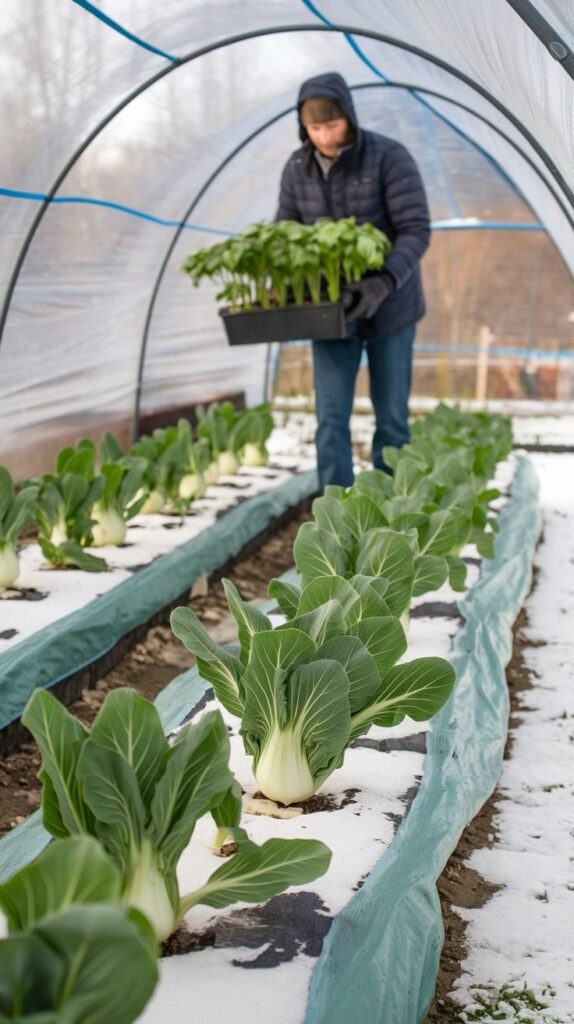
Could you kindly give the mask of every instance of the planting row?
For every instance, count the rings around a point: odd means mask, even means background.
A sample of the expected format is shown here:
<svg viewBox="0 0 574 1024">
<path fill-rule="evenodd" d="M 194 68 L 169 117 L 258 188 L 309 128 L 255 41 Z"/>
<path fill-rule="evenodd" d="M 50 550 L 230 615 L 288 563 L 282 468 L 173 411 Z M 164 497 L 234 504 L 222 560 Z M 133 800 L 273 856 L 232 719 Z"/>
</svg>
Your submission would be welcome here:
<svg viewBox="0 0 574 1024">
<path fill-rule="evenodd" d="M 152 436 L 140 438 L 126 455 L 112 434 L 104 434 L 98 446 L 88 440 L 80 440 L 75 447 L 65 447 L 56 458 L 55 472 L 26 481 L 16 495 L 8 469 L 0 466 L 0 592 L 13 586 L 20 574 L 16 544 L 19 534 L 33 522 L 37 527 L 39 544 L 47 562 L 57 567 L 76 566 L 87 571 L 98 572 L 107 570 L 106 561 L 85 549 L 124 544 L 128 521 L 138 514 L 162 513 L 184 516 L 194 499 L 202 498 L 209 484 L 216 484 L 220 475 L 234 475 L 241 465 L 262 467 L 268 459 L 265 443 L 273 428 L 273 420 L 267 403 L 238 414 L 230 401 L 198 409 L 198 424 L 195 439 L 188 421 L 181 418 L 177 426 L 155 430 Z"/>
<path fill-rule="evenodd" d="M 45 691 L 35 691 L 23 718 L 42 750 L 43 814 L 45 827 L 57 840 L 39 859 L 0 888 L 0 900 L 11 934 L 0 946 L 0 957 L 15 986 L 0 994 L 0 1011 L 6 1018 L 43 1013 L 42 1020 L 105 1020 L 114 1004 L 114 1020 L 129 1022 L 139 1014 L 156 982 L 155 943 L 172 932 L 181 916 L 198 903 L 221 908 L 235 901 L 262 902 L 293 884 L 305 884 L 326 871 L 331 853 L 319 840 L 270 839 L 257 847 L 240 827 L 242 794 L 228 767 L 229 737 L 219 711 L 207 712 L 197 723 L 184 726 L 169 747 L 154 708 L 129 690 L 110 694 L 89 733 Z M 487 486 L 497 464 L 511 449 L 508 421 L 440 408 L 415 430 L 412 444 L 399 451 L 385 450 L 385 461 L 395 469 L 392 478 L 376 471 L 361 474 L 350 490 L 334 488 L 314 503 L 315 521 L 301 527 L 293 549 L 302 587 L 271 581 L 269 589 L 287 620 L 275 628 L 267 615 L 243 602 L 233 585 L 225 583 L 229 607 L 238 624 L 238 651 L 215 644 L 189 609 L 177 609 L 171 618 L 174 631 L 196 655 L 198 668 L 225 709 L 241 720 L 241 736 L 262 794 L 285 805 L 306 800 L 342 764 L 347 746 L 373 724 L 388 728 L 406 717 L 424 722 L 441 708 L 455 685 L 455 672 L 444 658 L 424 657 L 404 662 L 411 597 L 439 588 L 448 577 L 457 590 L 464 587 L 463 545 L 474 542 L 485 557 L 491 556 L 496 523 L 488 508 L 499 492 Z M 210 812 L 217 828 L 216 847 L 231 839 L 236 851 L 202 886 L 180 893 L 175 869 L 200 817 Z M 124 988 L 124 957 L 132 957 L 137 984 Z M 94 961 L 101 975 L 94 980 Z"/>
</svg>

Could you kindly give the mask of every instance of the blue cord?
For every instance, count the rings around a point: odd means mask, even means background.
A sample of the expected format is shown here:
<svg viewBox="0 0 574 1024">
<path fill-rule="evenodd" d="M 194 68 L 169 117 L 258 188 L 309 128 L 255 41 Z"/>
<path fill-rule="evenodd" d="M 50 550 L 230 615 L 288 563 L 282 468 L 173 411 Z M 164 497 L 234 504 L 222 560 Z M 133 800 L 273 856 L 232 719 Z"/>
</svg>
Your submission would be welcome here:
<svg viewBox="0 0 574 1024">
<path fill-rule="evenodd" d="M 10 198 L 38 201 L 47 201 L 53 204 L 83 204 L 104 207 L 122 212 L 162 226 L 171 227 L 180 227 L 187 230 L 228 237 L 233 236 L 235 232 L 192 224 L 175 220 L 163 219 L 121 204 L 105 200 L 86 197 L 70 196 L 63 197 L 57 196 L 49 197 L 43 193 L 29 192 L 4 188 L 0 187 L 0 195 Z"/>
<path fill-rule="evenodd" d="M 236 232 L 199 225 L 195 225 L 185 222 L 160 218 L 136 209 L 114 202 L 94 198 L 77 196 L 58 196 L 48 197 L 45 193 L 9 189 L 0 187 L 0 195 L 9 198 L 43 202 L 47 201 L 52 204 L 83 204 L 104 207 L 134 216 L 161 226 L 172 227 L 179 227 L 183 229 L 226 237 L 233 237 Z M 475 223 L 471 218 L 469 222 L 449 223 L 449 221 L 436 221 L 431 224 L 432 230 L 478 230 L 482 229 L 499 230 L 525 230 L 546 231 L 544 225 L 537 223 L 529 223 L 494 221 L 479 221 Z"/>
<path fill-rule="evenodd" d="M 574 350 L 561 350 L 553 351 L 536 349 L 518 348 L 491 345 L 488 350 L 489 356 L 505 356 L 538 359 L 542 361 L 569 360 L 574 360 Z M 437 343 L 417 341 L 415 345 L 415 360 L 418 353 L 423 352 L 434 353 L 445 352 L 466 355 L 474 355 L 483 351 L 477 346 L 448 345 Z M 300 340 L 280 343 L 292 347 L 306 347 L 312 343 L 308 340 Z M 366 352 L 365 348 L 361 365 L 367 365 Z"/>
<path fill-rule="evenodd" d="M 0 195 L 9 198 L 43 202 L 47 201 L 52 204 L 83 204 L 104 207 L 122 212 L 162 226 L 171 227 L 179 227 L 183 229 L 226 237 L 233 237 L 236 232 L 173 220 L 164 219 L 118 203 L 94 198 L 77 196 L 54 196 L 50 197 L 43 193 L 10 189 L 0 187 Z M 517 230 L 546 231 L 544 225 L 537 223 L 530 223 L 495 221 L 480 221 L 474 222 L 469 218 L 469 222 L 449 223 L 449 221 L 436 221 L 431 224 L 432 230 L 478 230 L 482 229 L 497 230 Z"/>
<path fill-rule="evenodd" d="M 179 63 L 179 58 L 167 53 L 148 43 L 126 29 L 108 16 L 88 0 L 71 0 L 75 3 L 116 31 L 141 47 L 166 59 L 173 63 Z"/>
</svg>

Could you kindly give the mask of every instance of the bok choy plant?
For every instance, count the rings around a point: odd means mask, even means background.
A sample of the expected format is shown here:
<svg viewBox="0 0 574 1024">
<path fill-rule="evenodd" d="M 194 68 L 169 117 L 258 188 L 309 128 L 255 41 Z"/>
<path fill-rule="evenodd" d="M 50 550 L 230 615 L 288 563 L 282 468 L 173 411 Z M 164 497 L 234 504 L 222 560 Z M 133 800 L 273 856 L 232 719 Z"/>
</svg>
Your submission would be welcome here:
<svg viewBox="0 0 574 1024">
<path fill-rule="evenodd" d="M 182 464 L 185 468 L 179 483 L 179 496 L 183 499 L 188 501 L 203 497 L 206 492 L 207 486 L 205 475 L 210 463 L 210 447 L 207 438 L 200 438 L 197 442 L 193 442 L 191 426 L 188 420 L 182 418 L 178 422 L 179 443 L 182 449 Z"/>
<path fill-rule="evenodd" d="M 204 486 L 198 467 L 205 465 L 205 456 L 200 448 L 195 448 L 191 440 L 189 423 L 181 418 L 178 425 L 154 430 L 152 436 L 143 436 L 131 446 L 130 455 L 146 458 L 147 466 L 143 476 L 143 490 L 147 495 L 140 510 L 144 514 L 162 513 L 167 514 L 185 515 L 194 496 L 198 497 Z M 182 481 L 193 474 L 196 478 L 193 482 L 190 478 L 182 487 Z"/>
<path fill-rule="evenodd" d="M 214 402 L 206 409 L 199 405 L 196 410 L 198 419 L 197 434 L 200 439 L 205 439 L 209 442 L 210 456 L 210 465 L 216 464 L 218 474 L 225 475 L 233 475 L 237 473 L 239 468 L 239 453 L 242 443 L 242 431 L 235 408 L 230 401 L 220 403 Z"/>
<path fill-rule="evenodd" d="M 104 477 L 94 477 L 94 449 L 86 448 L 80 450 L 66 449 L 59 454 L 56 466 L 57 474 L 47 474 L 37 480 L 38 496 L 35 511 L 35 519 L 39 529 L 39 544 L 46 559 L 55 566 L 75 565 L 86 571 L 106 571 L 105 561 L 90 554 L 83 549 L 92 543 L 92 528 L 94 521 L 91 515 L 94 506 L 104 491 Z"/>
<path fill-rule="evenodd" d="M 146 458 L 147 463 L 142 482 L 142 488 L 146 498 L 140 510 L 141 514 L 158 514 L 169 509 L 174 502 L 178 505 L 179 495 L 179 482 L 184 471 L 181 448 L 178 444 L 179 435 L 176 426 L 167 428 L 157 428 L 151 436 L 144 435 L 133 444 L 129 454 L 136 457 Z"/>
<path fill-rule="evenodd" d="M 424 514 L 417 500 L 398 497 L 378 499 L 371 485 L 363 493 L 359 490 L 335 498 L 332 488 L 312 504 L 315 521 L 302 524 L 295 539 L 293 551 L 295 563 L 301 574 L 303 585 L 318 576 L 333 575 L 349 578 L 357 574 L 382 578 L 387 581 L 385 599 L 392 614 L 400 618 L 407 627 L 411 598 L 439 588 L 450 573 L 452 581 L 459 586 L 464 584 L 465 565 L 451 552 L 467 529 L 467 520 L 448 509 Z M 282 611 L 290 619 L 300 594 L 297 587 L 275 580 L 270 583 L 269 594 L 277 600 Z M 382 478 L 384 483 L 385 473 L 374 471 Z"/>
<path fill-rule="evenodd" d="M 216 697 L 229 712 L 241 719 L 241 732 L 246 752 L 253 756 L 253 772 L 263 795 L 287 805 L 310 798 L 333 771 L 342 765 L 347 745 L 373 725 L 391 726 L 399 723 L 407 714 L 416 720 L 427 720 L 441 708 L 454 687 L 455 673 L 450 663 L 438 657 L 420 658 L 404 664 L 396 664 L 407 648 L 404 632 L 398 619 L 391 614 L 385 598 L 389 582 L 358 573 L 349 580 L 335 574 L 310 580 L 294 601 L 292 621 L 273 629 L 268 616 L 243 601 L 230 580 L 223 581 L 230 610 L 237 621 L 240 656 L 213 641 L 195 614 L 188 608 L 177 608 L 170 617 L 173 631 L 196 656 L 199 672 L 213 687 Z"/>
<path fill-rule="evenodd" d="M 122 901 L 146 914 L 159 941 L 169 937 L 185 913 L 198 903 L 220 908 L 238 900 L 255 903 L 277 894 L 292 884 L 303 884 L 321 875 L 328 867 L 331 852 L 319 841 L 272 839 L 257 847 L 240 827 L 241 791 L 228 766 L 230 745 L 227 730 L 219 711 L 204 714 L 197 724 L 187 724 L 169 747 L 156 708 L 130 689 L 121 689 L 108 694 L 90 732 L 47 691 L 35 690 L 21 719 L 39 744 L 42 757 L 42 811 L 45 828 L 57 839 L 77 834 L 91 835 L 98 839 L 122 874 Z M 197 820 L 210 811 L 218 827 L 229 832 L 237 844 L 238 852 L 191 892 L 179 893 L 176 866 L 194 831 Z"/>
<path fill-rule="evenodd" d="M 142 457 L 126 456 L 114 435 L 105 431 L 97 445 L 90 439 L 82 439 L 73 447 L 68 446 L 59 452 L 56 463 L 57 474 L 61 475 L 80 461 L 82 474 L 89 483 L 101 475 L 102 481 L 101 494 L 91 510 L 92 528 L 91 546 L 121 545 L 125 539 L 127 521 L 139 512 L 148 495 L 141 483 L 148 464 Z"/>
<path fill-rule="evenodd" d="M 127 530 L 127 522 L 139 512 L 146 500 L 146 493 L 142 489 L 142 480 L 147 467 L 147 461 L 143 458 L 129 455 L 120 457 L 119 461 L 102 465 L 100 470 L 104 483 L 101 495 L 92 510 L 92 546 L 120 545 L 124 543 Z"/>
<path fill-rule="evenodd" d="M 487 486 L 494 469 L 485 476 L 474 472 L 475 450 L 469 446 L 452 446 L 438 441 L 433 444 L 425 440 L 413 443 L 400 450 L 388 448 L 383 449 L 386 463 L 393 468 L 393 487 L 396 492 L 407 494 L 416 493 L 421 486 L 426 489 L 426 501 L 425 512 L 437 512 L 445 509 L 456 515 L 461 525 L 457 542 L 450 553 L 458 558 L 464 545 L 473 542 L 483 557 L 492 558 L 494 554 L 494 538 L 499 529 L 497 518 L 489 514 L 490 503 L 500 496 L 499 489 Z M 452 564 L 456 575 L 456 562 Z M 468 528 L 462 527 L 465 519 Z M 372 477 L 368 486 L 373 486 Z"/>
<path fill-rule="evenodd" d="M 497 463 L 506 459 L 512 449 L 512 427 L 510 419 L 504 416 L 482 412 L 475 413 L 463 412 L 456 406 L 449 406 L 442 402 L 422 420 L 414 423 L 412 429 L 413 442 L 426 441 L 432 444 L 440 442 L 449 447 L 454 448 L 462 446 L 470 447 L 474 453 L 472 471 L 478 476 L 488 480 L 492 478 Z"/>
<path fill-rule="evenodd" d="M 459 591 L 465 588 L 466 566 L 459 554 L 469 538 L 471 529 L 470 509 L 461 503 L 442 506 L 431 501 L 431 494 L 435 491 L 426 475 L 421 474 L 418 480 L 419 485 L 402 492 L 401 485 L 407 474 L 402 473 L 403 463 L 393 479 L 395 493 L 388 498 L 378 484 L 385 486 L 386 475 L 378 471 L 359 476 L 340 506 L 343 519 L 353 518 L 355 502 L 362 507 L 369 503 L 369 521 L 372 525 L 370 529 L 376 530 L 377 526 L 401 533 L 410 545 L 414 560 L 413 596 L 419 596 L 439 588 L 448 579 L 452 588 Z M 370 532 L 368 537 L 355 536 L 354 540 L 358 545 L 357 553 L 362 554 L 366 548 L 376 546 L 376 535 Z M 349 510 L 346 503 L 350 500 L 352 504 Z M 379 571 L 385 571 L 382 564 Z M 368 516 L 365 510 L 362 517 Z M 414 483 L 411 475 L 409 482 Z"/>
<path fill-rule="evenodd" d="M 20 531 L 33 520 L 33 512 L 37 494 L 37 487 L 33 486 L 25 487 L 15 494 L 11 476 L 6 467 L 0 465 L 0 593 L 14 584 L 19 576 L 19 563 L 15 542 Z"/>
<path fill-rule="evenodd" d="M 467 543 L 475 543 L 483 557 L 492 557 L 494 537 L 499 528 L 495 517 L 489 515 L 489 503 L 500 495 L 498 490 L 488 486 L 487 479 L 475 472 L 476 452 L 472 447 L 449 446 L 420 440 L 398 449 L 385 448 L 383 454 L 394 476 L 375 470 L 360 472 L 351 488 L 327 487 L 324 496 L 313 503 L 315 522 L 304 524 L 298 532 L 294 546 L 295 562 L 305 582 L 314 576 L 332 573 L 348 577 L 357 572 L 385 577 L 390 581 L 386 598 L 393 614 L 401 615 L 406 625 L 411 596 L 418 596 L 439 588 L 448 579 L 453 590 L 465 589 L 466 566 L 460 554 Z M 283 612 L 290 618 L 293 613 L 293 587 L 287 588 L 280 581 L 273 581 L 269 593 L 277 599 Z M 407 578 L 412 575 L 412 586 L 409 593 Z M 486 462 L 486 451 L 483 445 L 482 462 Z"/>
<path fill-rule="evenodd" d="M 270 458 L 266 446 L 266 442 L 271 434 L 274 425 L 269 403 L 262 403 L 261 405 L 251 408 L 242 413 L 240 417 L 242 445 L 240 455 L 241 463 L 249 467 L 266 466 Z"/>
<path fill-rule="evenodd" d="M 139 911 L 121 905 L 122 875 L 98 843 L 88 836 L 79 836 L 50 844 L 35 862 L 21 870 L 0 887 L 0 907 L 7 917 L 9 936 L 0 941 L 0 1022 L 18 1021 L 24 1024 L 91 1024 L 132 1024 L 140 1015 L 157 983 L 157 941 L 149 922 Z"/>
</svg>

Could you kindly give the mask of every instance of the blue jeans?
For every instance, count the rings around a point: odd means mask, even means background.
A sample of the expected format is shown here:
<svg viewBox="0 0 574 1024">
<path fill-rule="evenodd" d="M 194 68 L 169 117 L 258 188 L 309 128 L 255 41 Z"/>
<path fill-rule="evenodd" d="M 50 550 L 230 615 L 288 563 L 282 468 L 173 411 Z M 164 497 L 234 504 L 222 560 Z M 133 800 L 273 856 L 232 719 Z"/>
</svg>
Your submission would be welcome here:
<svg viewBox="0 0 574 1024">
<path fill-rule="evenodd" d="M 413 346 L 417 326 L 411 325 L 396 333 L 367 341 L 360 339 L 355 330 L 348 338 L 312 341 L 317 420 L 318 424 L 316 438 L 319 484 L 322 491 L 327 484 L 351 485 L 354 480 L 350 426 L 356 379 L 364 345 L 367 352 L 370 380 L 370 394 L 374 409 L 376 425 L 372 445 L 372 459 L 374 467 L 383 469 L 382 448 L 387 445 L 399 447 L 410 440 L 408 421 L 408 401 L 411 383 Z"/>
</svg>

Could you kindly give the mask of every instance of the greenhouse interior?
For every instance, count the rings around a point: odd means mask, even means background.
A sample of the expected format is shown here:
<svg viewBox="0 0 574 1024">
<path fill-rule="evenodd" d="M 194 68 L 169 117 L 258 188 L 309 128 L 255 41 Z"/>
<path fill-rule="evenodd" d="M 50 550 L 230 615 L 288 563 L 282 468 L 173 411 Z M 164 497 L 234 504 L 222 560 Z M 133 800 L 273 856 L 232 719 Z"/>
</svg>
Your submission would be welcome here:
<svg viewBox="0 0 574 1024">
<path fill-rule="evenodd" d="M 4 0 L 1 6 L 0 463 L 0 1021 L 59 1024 L 220 1024 L 468 1024 L 472 1021 L 574 1024 L 573 646 L 568 622 L 574 591 L 574 0 L 66 0 Z"/>
</svg>

